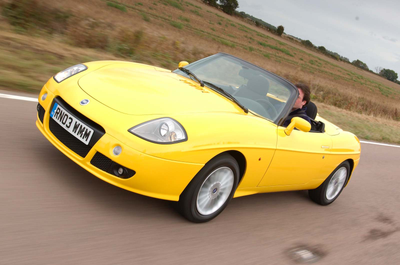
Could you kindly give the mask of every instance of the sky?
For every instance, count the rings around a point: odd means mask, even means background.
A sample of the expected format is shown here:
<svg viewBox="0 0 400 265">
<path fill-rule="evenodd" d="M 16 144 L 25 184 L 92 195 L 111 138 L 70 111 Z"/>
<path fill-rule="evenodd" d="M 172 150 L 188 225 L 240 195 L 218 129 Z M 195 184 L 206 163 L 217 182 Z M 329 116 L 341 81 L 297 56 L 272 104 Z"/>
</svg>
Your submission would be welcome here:
<svg viewBox="0 0 400 265">
<path fill-rule="evenodd" d="M 266 22 L 275 26 L 284 25 L 284 32 L 304 40 L 309 40 L 316 46 L 322 46 L 347 58 L 351 61 L 358 59 L 367 64 L 370 70 L 375 71 L 376 67 L 394 70 L 398 75 L 400 81 L 400 0 L 382 0 L 378 1 L 364 0 L 338 0 L 334 1 L 330 0 L 238 0 L 239 6 L 238 11 L 243 11 Z"/>
</svg>

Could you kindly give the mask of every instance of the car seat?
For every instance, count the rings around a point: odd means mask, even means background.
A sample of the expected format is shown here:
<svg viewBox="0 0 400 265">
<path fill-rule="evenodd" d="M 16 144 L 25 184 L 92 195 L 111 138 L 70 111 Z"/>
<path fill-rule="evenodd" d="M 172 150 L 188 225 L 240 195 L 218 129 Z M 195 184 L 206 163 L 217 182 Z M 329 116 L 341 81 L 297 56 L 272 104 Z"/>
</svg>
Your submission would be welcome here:
<svg viewBox="0 0 400 265">
<path fill-rule="evenodd" d="M 317 107 L 314 103 L 310 101 L 306 106 L 307 107 L 306 112 L 307 116 L 309 116 L 311 120 L 311 132 L 324 132 L 325 130 L 325 125 L 323 122 L 319 121 L 315 121 L 315 120 L 317 113 Z"/>
<path fill-rule="evenodd" d="M 307 109 L 306 112 L 307 116 L 308 116 L 312 119 L 314 120 L 316 118 L 317 112 L 317 107 L 313 102 L 309 101 L 310 102 L 306 105 Z"/>
</svg>

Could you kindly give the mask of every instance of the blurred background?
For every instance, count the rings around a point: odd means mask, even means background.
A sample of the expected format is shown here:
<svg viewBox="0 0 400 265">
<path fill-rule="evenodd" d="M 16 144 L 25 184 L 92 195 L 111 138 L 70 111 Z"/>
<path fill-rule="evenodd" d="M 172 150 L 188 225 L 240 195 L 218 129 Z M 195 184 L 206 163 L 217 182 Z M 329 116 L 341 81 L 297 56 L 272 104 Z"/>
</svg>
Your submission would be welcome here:
<svg viewBox="0 0 400 265">
<path fill-rule="evenodd" d="M 256 195 L 232 200 L 226 210 L 212 222 L 198 225 L 189 223 L 176 213 L 170 203 L 138 195 L 110 185 L 96 178 L 68 159 L 48 142 L 35 127 L 36 103 L 4 99 L 0 99 L 1 126 L 0 135 L 0 236 L 0 264 L 286 264 L 306 263 L 331 264 L 400 264 L 398 171 L 399 147 L 362 144 L 361 161 L 350 183 L 336 202 L 328 207 L 317 206 L 309 200 L 306 191 Z M 239 9 L 243 0 L 84 0 L 0 0 L 0 93 L 25 95 L 34 98 L 48 79 L 58 72 L 72 65 L 95 60 L 119 60 L 150 64 L 173 70 L 181 60 L 191 62 L 219 52 L 229 53 L 275 73 L 294 83 L 303 82 L 312 88 L 312 100 L 317 104 L 320 115 L 362 139 L 400 144 L 400 86 L 396 77 L 383 67 L 371 70 L 361 57 L 351 60 L 323 46 L 315 46 L 312 41 L 287 34 L 284 19 L 279 26 Z"/>
<path fill-rule="evenodd" d="M 182 59 L 191 62 L 218 52 L 225 52 L 244 59 L 281 76 L 294 83 L 301 82 L 309 85 L 312 90 L 312 100 L 319 103 L 319 113 L 344 129 L 352 131 L 361 138 L 392 143 L 400 143 L 399 125 L 400 117 L 400 86 L 396 78 L 383 68 L 372 70 L 360 59 L 352 61 L 341 55 L 322 46 L 316 46 L 309 40 L 304 40 L 286 33 L 283 25 L 272 25 L 268 22 L 239 10 L 240 1 L 234 0 L 216 2 L 205 0 L 89 0 L 84 1 L 74 0 L 57 1 L 35 0 L 0 0 L 0 89 L 38 93 L 45 82 L 56 73 L 74 64 L 97 60 L 122 60 L 150 64 L 174 70 Z"/>
</svg>

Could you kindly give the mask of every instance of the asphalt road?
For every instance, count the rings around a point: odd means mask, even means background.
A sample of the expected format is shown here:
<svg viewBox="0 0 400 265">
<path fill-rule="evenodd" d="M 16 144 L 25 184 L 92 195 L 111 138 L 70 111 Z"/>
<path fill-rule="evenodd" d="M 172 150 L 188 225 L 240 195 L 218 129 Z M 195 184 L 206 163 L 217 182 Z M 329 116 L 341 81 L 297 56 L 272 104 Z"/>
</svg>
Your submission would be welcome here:
<svg viewBox="0 0 400 265">
<path fill-rule="evenodd" d="M 350 183 L 335 203 L 326 207 L 319 206 L 310 201 L 305 191 L 255 195 L 232 200 L 230 204 L 221 215 L 209 223 L 201 224 L 190 223 L 177 214 L 169 202 L 145 197 L 117 188 L 98 179 L 72 162 L 48 142 L 35 127 L 36 103 L 0 98 L 0 244 L 0 264 L 206 264 L 296 264 L 296 254 L 306 258 L 312 253 L 318 256 L 317 264 L 400 264 L 400 148 L 363 144 L 361 161 Z"/>
</svg>

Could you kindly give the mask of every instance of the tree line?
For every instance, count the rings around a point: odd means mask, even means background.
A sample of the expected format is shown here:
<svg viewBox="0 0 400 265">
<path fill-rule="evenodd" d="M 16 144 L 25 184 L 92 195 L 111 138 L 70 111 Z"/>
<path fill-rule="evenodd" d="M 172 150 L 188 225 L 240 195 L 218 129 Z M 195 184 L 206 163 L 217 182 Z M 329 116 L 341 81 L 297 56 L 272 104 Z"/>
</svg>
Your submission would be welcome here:
<svg viewBox="0 0 400 265">
<path fill-rule="evenodd" d="M 246 13 L 242 11 L 241 12 L 235 11 L 239 6 L 238 0 L 201 0 L 205 3 L 209 5 L 214 7 L 219 8 L 224 12 L 230 15 L 235 15 L 251 21 L 258 27 L 263 28 L 267 30 L 280 36 L 284 33 L 284 27 L 281 25 L 276 27 L 260 19 Z M 343 61 L 349 63 L 351 61 L 347 58 L 342 56 L 335 52 L 327 50 L 324 46 L 314 46 L 311 41 L 307 40 L 302 40 L 292 36 L 290 36 L 298 40 L 300 40 L 303 45 L 311 49 L 314 49 L 336 60 Z M 398 74 L 394 71 L 390 69 L 385 69 L 377 66 L 376 73 L 389 80 L 396 83 L 400 84 L 398 80 Z M 367 64 L 358 59 L 352 61 L 351 64 L 361 69 L 372 72 L 367 65 Z"/>
<path fill-rule="evenodd" d="M 205 3 L 209 5 L 214 7 L 221 8 L 223 12 L 224 12 L 230 15 L 233 15 L 235 11 L 239 6 L 238 1 L 236 0 L 201 0 Z"/>
</svg>

